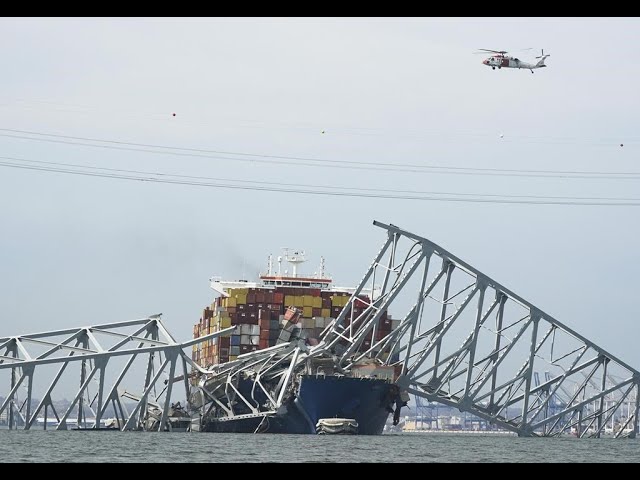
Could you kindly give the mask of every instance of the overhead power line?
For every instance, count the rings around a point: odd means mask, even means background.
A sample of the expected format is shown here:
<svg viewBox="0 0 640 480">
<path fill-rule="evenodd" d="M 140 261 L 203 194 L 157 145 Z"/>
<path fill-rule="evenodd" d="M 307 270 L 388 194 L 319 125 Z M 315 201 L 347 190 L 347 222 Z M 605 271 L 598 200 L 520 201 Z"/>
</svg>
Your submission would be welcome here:
<svg viewBox="0 0 640 480">
<path fill-rule="evenodd" d="M 306 185 L 304 189 L 299 186 L 275 185 L 267 182 L 243 181 L 254 185 L 224 183 L 229 181 L 242 182 L 238 180 L 167 174 L 159 172 L 148 172 L 87 166 L 20 159 L 9 157 L 0 157 L 6 161 L 0 161 L 0 167 L 101 178 L 214 188 L 275 192 L 314 195 L 384 199 L 457 202 L 505 204 L 608 206 L 640 206 L 640 199 L 613 199 L 574 197 L 561 197 L 507 196 L 472 194 L 461 194 L 450 192 L 417 192 L 413 195 L 387 193 L 368 193 L 362 189 L 349 189 L 342 187 L 343 191 L 327 191 L 328 187 L 317 185 Z M 16 161 L 27 162 L 32 164 L 16 163 Z M 201 180 L 216 180 L 215 182 Z"/>
<path fill-rule="evenodd" d="M 328 167 L 332 168 L 432 174 L 501 176 L 508 177 L 527 177 L 577 179 L 636 180 L 640 180 L 640 172 L 616 172 L 594 171 L 560 170 L 507 169 L 417 164 L 382 162 L 366 162 L 265 154 L 191 148 L 82 137 L 12 129 L 0 128 L 0 130 L 8 133 L 0 133 L 4 137 L 81 146 L 131 151 L 147 153 L 227 160 L 238 162 L 249 162 L 269 165 L 278 164 L 313 167 Z"/>
</svg>

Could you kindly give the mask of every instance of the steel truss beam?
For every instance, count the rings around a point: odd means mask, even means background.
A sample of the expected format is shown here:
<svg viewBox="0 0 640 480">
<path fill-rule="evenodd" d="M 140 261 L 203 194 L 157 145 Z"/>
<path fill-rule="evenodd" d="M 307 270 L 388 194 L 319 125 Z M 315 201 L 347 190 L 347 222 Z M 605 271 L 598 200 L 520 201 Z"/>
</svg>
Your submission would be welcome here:
<svg viewBox="0 0 640 480">
<path fill-rule="evenodd" d="M 414 395 L 468 412 L 521 436 L 552 436 L 571 432 L 577 435 L 599 437 L 604 434 L 635 437 L 638 429 L 640 372 L 467 263 L 428 239 L 391 225 L 373 222 L 387 232 L 387 239 L 356 290 L 356 294 L 376 287 L 370 279 L 385 278 L 369 308 L 354 316 L 347 329 L 343 327 L 357 300 L 355 294 L 333 324 L 325 330 L 322 343 L 312 349 L 311 355 L 343 345 L 343 354 L 339 363 L 347 368 L 365 357 L 377 358 L 383 365 L 400 365 L 399 386 Z M 371 336 L 385 310 L 396 312 L 407 303 L 412 305 L 393 330 L 377 338 Z M 543 370 L 548 379 L 542 384 L 534 384 L 534 375 Z M 417 294 L 409 292 L 404 304 L 397 300 L 403 290 L 417 288 Z M 437 290 L 442 290 L 441 296 L 433 296 Z"/>
<path fill-rule="evenodd" d="M 200 373 L 206 372 L 182 351 L 189 346 L 231 333 L 236 327 L 230 328 L 182 343 L 177 343 L 162 323 L 160 315 L 141 319 L 73 329 L 59 330 L 12 337 L 0 338 L 0 351 L 3 347 L 6 353 L 0 357 L 0 374 L 8 370 L 10 383 L 0 407 L 0 416 L 7 409 L 10 429 L 20 426 L 29 431 L 40 421 L 45 428 L 53 426 L 48 421 L 53 421 L 56 429 L 63 430 L 69 428 L 70 417 L 75 416 L 76 428 L 99 428 L 104 425 L 104 417 L 110 405 L 117 428 L 124 430 L 146 430 L 145 420 L 149 417 L 150 408 L 159 408 L 158 430 L 166 430 L 177 369 L 181 365 L 184 381 L 184 398 L 189 398 L 190 391 L 188 365 Z M 132 370 L 137 357 L 146 358 L 147 373 L 140 397 L 132 396 L 136 403 L 131 413 L 127 414 L 118 392 L 123 390 L 122 382 Z M 66 389 L 60 396 L 68 398 L 68 385 L 61 385 L 63 376 L 68 373 L 73 374 L 74 367 L 78 369 L 80 385 L 62 415 L 55 409 L 54 393 Z M 46 389 L 38 395 L 34 392 L 34 377 L 44 382 L 46 368 L 57 367 Z M 111 371 L 120 357 L 125 359 L 124 366 L 117 375 Z M 26 394 L 23 400 L 19 399 L 20 386 L 25 386 Z M 162 386 L 159 379 L 167 377 Z"/>
</svg>

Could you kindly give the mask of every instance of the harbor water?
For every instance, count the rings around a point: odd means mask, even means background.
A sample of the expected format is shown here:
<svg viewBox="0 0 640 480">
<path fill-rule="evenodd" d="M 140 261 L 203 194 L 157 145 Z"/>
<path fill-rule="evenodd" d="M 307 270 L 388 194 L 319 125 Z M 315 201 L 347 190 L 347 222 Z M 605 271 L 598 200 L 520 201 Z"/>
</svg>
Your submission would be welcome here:
<svg viewBox="0 0 640 480">
<path fill-rule="evenodd" d="M 330 436 L 208 433 L 161 433 L 86 431 L 16 431 L 0 430 L 0 462 L 187 462 L 192 463 L 215 462 L 297 462 L 385 462 L 474 462 L 632 462 L 640 458 L 640 441 L 627 439 L 527 438 L 499 434 L 413 433 L 386 434 L 378 436 Z"/>
</svg>

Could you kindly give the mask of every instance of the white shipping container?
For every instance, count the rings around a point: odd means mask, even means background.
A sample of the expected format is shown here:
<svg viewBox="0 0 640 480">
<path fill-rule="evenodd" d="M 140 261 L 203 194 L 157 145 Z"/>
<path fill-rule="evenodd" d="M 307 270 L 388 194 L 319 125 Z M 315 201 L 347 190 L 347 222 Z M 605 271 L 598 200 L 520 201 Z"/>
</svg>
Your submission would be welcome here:
<svg viewBox="0 0 640 480">
<path fill-rule="evenodd" d="M 251 329 L 252 325 L 248 324 L 241 324 L 240 327 L 240 334 L 243 335 L 250 335 L 251 333 Z"/>
<path fill-rule="evenodd" d="M 259 335 L 251 335 L 250 338 L 250 344 L 253 345 L 259 345 Z"/>
<path fill-rule="evenodd" d="M 251 344 L 250 341 L 251 336 L 247 334 L 242 334 L 241 337 L 241 344 L 244 345 L 249 345 Z"/>
<path fill-rule="evenodd" d="M 325 324 L 325 317 L 314 317 L 315 321 L 315 328 L 324 328 Z"/>
<path fill-rule="evenodd" d="M 250 335 L 258 335 L 259 337 L 260 331 L 260 326 L 258 325 L 250 325 L 251 329 Z"/>
</svg>

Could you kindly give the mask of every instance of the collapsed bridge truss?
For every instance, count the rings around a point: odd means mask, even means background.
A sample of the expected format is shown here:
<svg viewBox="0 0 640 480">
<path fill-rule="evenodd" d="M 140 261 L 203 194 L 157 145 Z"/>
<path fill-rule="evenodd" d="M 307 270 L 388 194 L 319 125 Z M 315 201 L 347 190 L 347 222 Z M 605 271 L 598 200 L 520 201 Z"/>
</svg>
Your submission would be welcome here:
<svg viewBox="0 0 640 480">
<path fill-rule="evenodd" d="M 109 405 L 121 430 L 143 429 L 151 407 L 162 413 L 157 429 L 163 429 L 168 419 L 174 383 L 184 383 L 184 394 L 201 418 L 216 411 L 216 421 L 231 421 L 249 417 L 268 418 L 280 410 L 295 390 L 296 375 L 306 370 L 314 359 L 346 376 L 354 366 L 365 361 L 396 368 L 396 383 L 402 391 L 467 412 L 521 436 L 557 436 L 571 433 L 580 437 L 637 437 L 640 402 L 640 372 L 430 240 L 392 225 L 373 222 L 386 232 L 386 239 L 357 288 L 336 319 L 326 327 L 317 345 L 311 346 L 300 339 L 241 355 L 234 361 L 204 369 L 182 351 L 193 344 L 231 333 L 234 327 L 178 344 L 157 317 L 112 324 L 13 337 L 0 338 L 0 373 L 7 372 L 8 393 L 0 400 L 0 415 L 6 412 L 10 428 L 20 425 L 29 430 L 42 415 L 46 426 L 50 409 L 57 429 L 66 429 L 73 415 L 78 426 L 87 425 L 87 408 L 92 414 L 89 428 L 99 427 Z M 51 395 L 70 365 L 78 366 L 80 388 L 62 413 L 55 410 Z M 123 382 L 136 358 L 144 359 L 140 374 L 144 380 L 131 412 L 121 402 Z M 377 331 L 384 312 L 407 311 L 392 331 Z M 34 397 L 33 385 L 40 378 L 50 379 L 49 386 Z M 240 378 L 251 379 L 253 387 L 244 393 L 238 388 Z M 369 300 L 363 308 L 354 309 L 355 302 L 366 302 L 357 295 L 366 292 Z M 195 388 L 190 388 L 190 375 L 195 374 L 199 380 Z M 18 395 L 21 385 L 27 393 L 21 402 Z M 49 377 L 42 370 L 56 366 Z"/>
<path fill-rule="evenodd" d="M 356 290 L 356 295 L 369 285 L 375 290 L 376 282 L 381 282 L 380 290 L 359 318 L 354 318 L 349 304 L 327 331 L 320 349 L 346 345 L 339 362 L 346 368 L 364 356 L 379 357 L 382 364 L 390 364 L 390 357 L 379 356 L 388 347 L 401 355 L 397 363 L 403 372 L 396 382 L 413 395 L 460 409 L 522 436 L 555 436 L 570 432 L 581 437 L 600 437 L 604 432 L 620 437 L 635 437 L 638 430 L 638 412 L 640 405 L 640 372 L 452 254 L 429 240 L 395 226 L 373 222 L 387 232 L 387 239 Z M 360 347 L 367 338 L 376 338 L 375 329 L 381 313 L 403 305 L 411 305 L 399 326 L 389 334 L 373 342 L 364 353 Z M 544 382 L 539 381 L 539 372 L 544 372 Z M 398 301 L 404 293 L 404 302 Z"/>
</svg>

